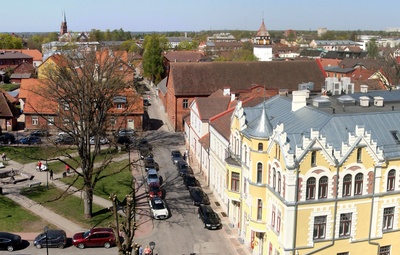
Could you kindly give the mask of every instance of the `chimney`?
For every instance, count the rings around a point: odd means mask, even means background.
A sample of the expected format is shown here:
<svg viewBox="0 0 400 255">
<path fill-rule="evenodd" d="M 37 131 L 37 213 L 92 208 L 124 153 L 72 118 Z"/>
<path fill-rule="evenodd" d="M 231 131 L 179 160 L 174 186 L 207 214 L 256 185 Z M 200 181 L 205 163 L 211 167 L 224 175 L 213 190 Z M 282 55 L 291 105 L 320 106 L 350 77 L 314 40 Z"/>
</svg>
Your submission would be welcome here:
<svg viewBox="0 0 400 255">
<path fill-rule="evenodd" d="M 223 95 L 225 96 L 230 95 L 230 87 L 224 87 L 223 91 Z"/>
<path fill-rule="evenodd" d="M 305 91 L 293 91 L 292 94 L 292 111 L 296 111 L 300 109 L 305 106 L 306 106 L 306 102 L 307 92 Z"/>
</svg>

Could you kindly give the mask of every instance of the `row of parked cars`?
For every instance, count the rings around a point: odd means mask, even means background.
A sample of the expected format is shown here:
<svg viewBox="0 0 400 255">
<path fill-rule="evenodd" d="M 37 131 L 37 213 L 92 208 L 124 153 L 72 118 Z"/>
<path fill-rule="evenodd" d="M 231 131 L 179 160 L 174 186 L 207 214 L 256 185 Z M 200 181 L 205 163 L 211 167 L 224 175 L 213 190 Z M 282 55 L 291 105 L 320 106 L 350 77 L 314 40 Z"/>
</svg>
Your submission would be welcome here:
<svg viewBox="0 0 400 255">
<path fill-rule="evenodd" d="M 180 151 L 171 151 L 171 157 L 173 158 L 173 162 L 175 163 L 180 176 L 182 176 L 183 182 L 186 187 L 189 191 L 190 196 L 193 202 L 193 205 L 198 206 L 198 217 L 203 221 L 204 227 L 211 230 L 218 229 L 222 228 L 221 220 L 217 213 L 212 209 L 208 195 L 202 190 L 200 183 L 196 178 L 192 169 L 183 158 L 182 156 L 179 157 Z"/>
<path fill-rule="evenodd" d="M 202 190 L 200 183 L 196 178 L 192 169 L 186 161 L 186 156 L 183 156 L 180 151 L 174 149 L 171 153 L 171 159 L 177 170 L 180 177 L 182 177 L 184 185 L 188 190 L 194 206 L 198 206 L 198 216 L 203 222 L 205 228 L 212 229 L 220 229 L 222 226 L 221 221 L 217 213 L 212 209 L 208 195 Z M 165 192 L 161 188 L 160 178 L 158 174 L 159 167 L 152 157 L 144 157 L 144 162 L 145 170 L 147 173 L 147 180 L 149 196 L 149 203 L 153 218 L 158 219 L 165 219 L 169 217 L 169 210 L 164 200 Z"/>
<path fill-rule="evenodd" d="M 109 248 L 115 245 L 115 237 L 113 229 L 109 228 L 92 228 L 92 229 L 74 234 L 71 241 L 71 244 L 81 249 L 88 247 L 100 247 Z M 65 230 L 60 230 L 55 229 L 53 230 L 48 230 L 40 234 L 34 239 L 33 244 L 38 249 L 49 247 L 47 248 L 57 248 L 61 249 L 65 248 L 68 244 L 68 240 Z M 0 249 L 4 249 L 10 251 L 10 252 L 14 250 L 22 247 L 22 240 L 21 236 L 12 233 L 4 232 L 0 232 Z"/>
</svg>

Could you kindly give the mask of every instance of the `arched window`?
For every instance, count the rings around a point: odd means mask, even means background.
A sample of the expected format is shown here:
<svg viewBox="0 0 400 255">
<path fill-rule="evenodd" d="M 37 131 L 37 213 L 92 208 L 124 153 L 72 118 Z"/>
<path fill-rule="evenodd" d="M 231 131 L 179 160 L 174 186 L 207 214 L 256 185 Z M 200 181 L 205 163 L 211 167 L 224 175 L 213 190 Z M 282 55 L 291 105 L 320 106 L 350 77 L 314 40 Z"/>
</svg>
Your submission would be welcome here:
<svg viewBox="0 0 400 255">
<path fill-rule="evenodd" d="M 362 195 L 363 183 L 363 175 L 362 173 L 358 173 L 355 177 L 355 184 L 354 191 L 354 195 Z"/>
<path fill-rule="evenodd" d="M 387 185 L 387 191 L 394 191 L 395 189 L 395 178 L 396 172 L 393 168 L 392 170 L 390 170 L 388 174 Z"/>
<path fill-rule="evenodd" d="M 328 177 L 324 176 L 320 178 L 319 183 L 319 192 L 318 197 L 319 199 L 323 198 L 327 198 L 328 188 Z"/>
<path fill-rule="evenodd" d="M 258 143 L 258 151 L 263 151 L 263 143 Z"/>
<path fill-rule="evenodd" d="M 316 151 L 312 151 L 311 156 L 311 166 L 316 166 Z"/>
<path fill-rule="evenodd" d="M 313 177 L 312 177 L 308 179 L 307 182 L 306 198 L 307 200 L 311 200 L 315 199 L 315 193 L 316 179 Z"/>
<path fill-rule="evenodd" d="M 343 190 L 342 195 L 343 197 L 348 196 L 352 195 L 351 194 L 352 177 L 351 174 L 348 174 L 344 176 L 343 183 Z"/>
<path fill-rule="evenodd" d="M 244 149 L 244 159 L 243 160 L 246 165 L 247 163 L 247 147 L 245 144 Z"/>
<path fill-rule="evenodd" d="M 278 192 L 280 195 L 281 193 L 281 174 L 278 170 L 278 178 L 277 182 L 278 182 L 277 184 L 278 188 L 277 186 Z"/>
<path fill-rule="evenodd" d="M 258 184 L 262 183 L 263 167 L 262 163 L 257 163 L 257 183 L 260 183 Z"/>
<path fill-rule="evenodd" d="M 273 169 L 273 178 L 272 183 L 274 191 L 276 188 L 276 171 L 274 167 Z"/>
</svg>

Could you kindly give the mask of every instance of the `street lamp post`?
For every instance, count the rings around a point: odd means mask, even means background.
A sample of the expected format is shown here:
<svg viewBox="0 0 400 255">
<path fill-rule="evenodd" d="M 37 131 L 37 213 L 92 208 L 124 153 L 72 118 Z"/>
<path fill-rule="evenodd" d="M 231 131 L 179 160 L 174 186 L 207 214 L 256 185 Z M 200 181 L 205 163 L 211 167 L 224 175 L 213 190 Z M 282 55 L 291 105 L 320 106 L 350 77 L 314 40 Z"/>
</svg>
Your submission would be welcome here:
<svg viewBox="0 0 400 255">
<path fill-rule="evenodd" d="M 155 242 L 153 241 L 152 240 L 149 244 L 151 250 L 151 254 L 154 255 L 154 251 L 153 253 L 155 246 Z"/>
<path fill-rule="evenodd" d="M 49 229 L 47 225 L 46 227 L 45 225 L 44 230 L 46 237 L 45 236 L 46 240 L 45 238 L 46 242 L 46 254 L 49 255 L 48 250 L 48 231 Z"/>
</svg>

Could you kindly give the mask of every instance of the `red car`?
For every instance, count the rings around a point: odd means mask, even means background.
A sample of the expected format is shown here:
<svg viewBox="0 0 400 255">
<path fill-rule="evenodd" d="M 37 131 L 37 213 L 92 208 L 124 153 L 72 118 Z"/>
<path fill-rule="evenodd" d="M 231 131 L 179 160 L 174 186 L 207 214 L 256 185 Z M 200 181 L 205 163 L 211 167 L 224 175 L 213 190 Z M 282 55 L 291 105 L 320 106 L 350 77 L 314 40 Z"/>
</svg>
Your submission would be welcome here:
<svg viewBox="0 0 400 255">
<path fill-rule="evenodd" d="M 110 247 L 115 245 L 115 238 L 113 230 L 110 228 L 92 228 L 92 229 L 74 234 L 72 240 L 72 244 L 81 249 L 85 248 L 86 247 L 100 247 L 102 246 L 106 248 L 110 248 Z"/>
<path fill-rule="evenodd" d="M 149 190 L 149 197 L 151 198 L 155 197 L 159 197 L 162 198 L 163 193 L 159 183 L 150 183 L 149 188 L 148 186 Z"/>
</svg>

